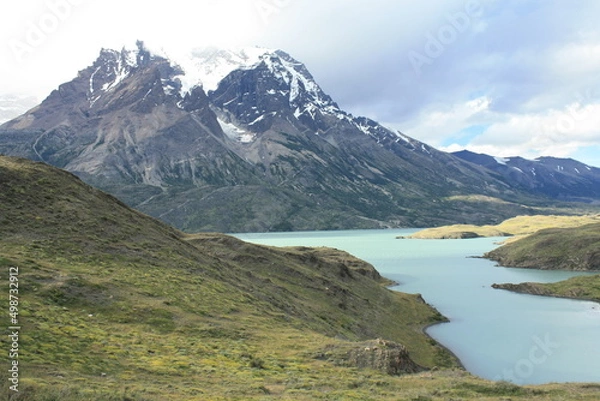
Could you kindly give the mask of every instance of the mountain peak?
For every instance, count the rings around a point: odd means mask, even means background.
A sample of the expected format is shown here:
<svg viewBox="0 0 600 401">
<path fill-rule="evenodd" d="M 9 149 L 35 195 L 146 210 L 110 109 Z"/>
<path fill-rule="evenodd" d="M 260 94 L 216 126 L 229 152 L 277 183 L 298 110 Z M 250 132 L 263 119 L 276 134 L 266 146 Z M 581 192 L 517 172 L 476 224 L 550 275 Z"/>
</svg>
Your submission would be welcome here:
<svg viewBox="0 0 600 401">
<path fill-rule="evenodd" d="M 288 106 L 296 117 L 314 118 L 318 110 L 342 118 L 348 117 L 329 96 L 322 91 L 304 64 L 296 60 L 288 54 L 280 50 L 258 47 L 226 48 L 208 47 L 195 49 L 185 55 L 172 58 L 164 52 L 150 50 L 139 40 L 134 48 L 124 47 L 121 51 L 103 48 L 93 66 L 81 72 L 89 76 L 89 95 L 90 107 L 94 104 L 101 94 L 116 87 L 135 70 L 146 67 L 157 60 L 170 64 L 172 72 L 168 74 L 169 87 L 166 92 L 174 94 L 178 92 L 182 100 L 197 87 L 202 87 L 206 93 L 216 92 L 222 81 L 235 71 L 244 71 L 257 70 L 263 79 L 270 79 L 272 84 L 268 91 L 269 95 L 276 94 L 285 98 Z"/>
<path fill-rule="evenodd" d="M 318 132 L 325 126 L 318 121 L 323 118 L 344 119 L 351 120 L 350 116 L 341 110 L 331 97 L 324 93 L 304 64 L 298 61 L 283 51 L 259 48 L 235 52 L 229 51 L 209 51 L 196 59 L 202 68 L 209 73 L 207 78 L 212 79 L 213 85 L 205 87 L 210 98 L 218 107 L 237 117 L 239 122 L 259 131 L 271 126 L 269 122 L 275 114 L 284 115 L 291 120 L 300 122 L 313 132 Z"/>
<path fill-rule="evenodd" d="M 371 227 L 382 225 L 424 226 L 459 221 L 486 223 L 492 218 L 523 212 L 518 204 L 503 207 L 502 211 L 480 211 L 478 205 L 460 205 L 462 213 L 437 199 L 459 195 L 479 194 L 509 200 L 532 193 L 537 197 L 575 195 L 589 199 L 598 199 L 597 187 L 595 172 L 583 166 L 554 161 L 527 166 L 514 157 L 501 163 L 488 155 L 478 166 L 437 150 L 364 117 L 355 117 L 341 109 L 319 86 L 304 64 L 282 51 L 263 48 L 224 49 L 197 49 L 180 58 L 137 42 L 136 46 L 119 50 L 102 49 L 98 58 L 74 79 L 59 86 L 41 104 L 20 117 L 2 125 L 0 132 L 0 153 L 22 156 L 50 163 L 79 175 L 90 183 L 105 188 L 128 203 L 186 230 L 245 231 Z M 554 185 L 559 177 L 566 177 L 563 185 Z"/>
<path fill-rule="evenodd" d="M 301 114 L 307 111 L 307 107 L 311 109 L 327 107 L 333 107 L 338 112 L 338 108 L 331 98 L 322 91 L 304 64 L 296 60 L 287 53 L 280 50 L 261 47 L 225 48 L 207 47 L 193 50 L 186 60 L 174 60 L 182 69 L 185 73 L 178 77 L 182 83 L 181 92 L 182 96 L 196 86 L 202 86 L 207 93 L 216 91 L 220 83 L 231 73 L 238 70 L 244 71 L 261 68 L 267 71 L 270 75 L 281 83 L 281 88 L 285 88 L 290 106 L 296 109 L 296 114 Z M 302 99 L 304 93 L 308 94 L 308 98 Z"/>
</svg>

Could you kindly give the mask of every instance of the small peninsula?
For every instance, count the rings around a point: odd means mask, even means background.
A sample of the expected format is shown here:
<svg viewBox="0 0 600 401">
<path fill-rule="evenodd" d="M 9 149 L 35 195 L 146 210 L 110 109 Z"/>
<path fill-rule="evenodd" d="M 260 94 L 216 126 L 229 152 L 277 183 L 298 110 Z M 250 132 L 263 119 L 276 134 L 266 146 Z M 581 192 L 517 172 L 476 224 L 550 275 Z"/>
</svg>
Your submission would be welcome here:
<svg viewBox="0 0 600 401">
<path fill-rule="evenodd" d="M 551 215 L 535 215 L 533 216 L 519 216 L 508 219 L 497 225 L 485 225 L 481 226 L 465 224 L 461 224 L 429 228 L 422 230 L 408 236 L 398 238 L 413 239 L 466 239 L 484 237 L 495 237 L 526 236 L 547 228 L 561 228 L 580 227 L 587 224 L 596 223 L 600 223 L 600 215 L 594 215 L 573 216 Z"/>
</svg>

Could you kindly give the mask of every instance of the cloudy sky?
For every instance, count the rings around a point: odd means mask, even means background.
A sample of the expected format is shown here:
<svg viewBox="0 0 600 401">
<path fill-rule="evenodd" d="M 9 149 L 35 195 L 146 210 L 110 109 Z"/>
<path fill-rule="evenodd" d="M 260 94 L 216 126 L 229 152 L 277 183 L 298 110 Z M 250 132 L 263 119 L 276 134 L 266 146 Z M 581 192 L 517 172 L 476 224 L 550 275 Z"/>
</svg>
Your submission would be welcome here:
<svg viewBox="0 0 600 401">
<path fill-rule="evenodd" d="M 600 1 L 594 0 L 210 0 L 153 2 L 104 0 L 5 0 L 0 7 L 0 97 L 14 94 L 42 99 L 60 84 L 73 78 L 79 71 L 92 63 L 102 47 L 113 48 L 132 47 L 137 39 L 144 40 L 150 48 L 160 48 L 173 55 L 201 46 L 262 46 L 282 49 L 306 64 L 320 85 L 344 109 L 356 115 L 364 115 L 443 150 L 467 149 L 499 156 L 521 155 L 530 158 L 546 155 L 575 158 L 595 166 L 600 165 Z"/>
</svg>

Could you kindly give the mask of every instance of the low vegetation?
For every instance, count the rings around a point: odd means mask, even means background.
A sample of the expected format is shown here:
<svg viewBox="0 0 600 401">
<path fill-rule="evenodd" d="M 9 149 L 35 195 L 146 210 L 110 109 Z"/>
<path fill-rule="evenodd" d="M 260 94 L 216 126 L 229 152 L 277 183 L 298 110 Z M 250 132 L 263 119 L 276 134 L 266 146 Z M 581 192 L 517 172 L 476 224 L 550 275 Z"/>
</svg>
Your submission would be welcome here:
<svg viewBox="0 0 600 401">
<path fill-rule="evenodd" d="M 183 400 L 507 400 L 549 400 L 564 399 L 597 400 L 598 387 L 592 385 L 555 385 L 524 387 L 481 380 L 461 370 L 450 354 L 422 332 L 422 327 L 445 319 L 418 296 L 392 292 L 372 266 L 341 251 L 325 248 L 275 248 L 253 245 L 222 234 L 186 235 L 130 209 L 110 196 L 91 188 L 66 172 L 24 160 L 0 157 L 0 264 L 4 293 L 8 293 L 7 269 L 19 267 L 19 393 L 9 390 L 8 369 L 2 369 L 0 390 L 12 400 L 28 401 L 77 400 L 134 401 Z M 377 355 L 407 355 L 411 358 L 399 365 L 381 364 L 386 358 L 375 359 Z M 0 348 L 9 349 L 9 336 L 2 336 Z M 412 374 L 395 371 L 389 367 L 406 366 Z M 375 363 L 365 364 L 365 355 Z"/>
<path fill-rule="evenodd" d="M 580 226 L 575 226 L 586 221 L 587 217 L 576 218 L 572 216 L 573 227 L 563 228 L 546 228 L 495 249 L 484 256 L 496 261 L 502 266 L 554 270 L 600 271 L 600 223 L 593 223 Z M 555 283 L 494 284 L 494 288 L 503 289 L 521 293 L 596 301 L 600 303 L 600 274 L 592 276 L 581 276 Z"/>
<path fill-rule="evenodd" d="M 594 223 L 578 227 L 543 229 L 527 237 L 498 248 L 484 255 L 504 266 L 556 270 L 600 270 L 600 223 Z"/>
<path fill-rule="evenodd" d="M 592 276 L 581 276 L 562 281 L 555 283 L 535 283 L 505 284 L 493 284 L 494 288 L 510 290 L 516 292 L 537 295 L 586 300 L 600 302 L 600 275 Z"/>
</svg>

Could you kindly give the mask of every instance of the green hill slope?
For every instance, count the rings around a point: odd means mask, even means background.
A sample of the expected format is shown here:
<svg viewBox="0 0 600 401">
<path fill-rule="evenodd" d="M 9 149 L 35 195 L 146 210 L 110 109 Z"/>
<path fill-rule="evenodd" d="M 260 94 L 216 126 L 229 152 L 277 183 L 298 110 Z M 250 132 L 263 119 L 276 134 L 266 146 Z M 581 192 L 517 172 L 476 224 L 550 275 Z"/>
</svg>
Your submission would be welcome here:
<svg viewBox="0 0 600 401">
<path fill-rule="evenodd" d="M 389 373 L 418 372 L 427 367 L 456 365 L 451 356 L 421 332 L 423 326 L 443 319 L 418 297 L 385 290 L 385 280 L 368 264 L 338 250 L 300 248 L 278 249 L 252 245 L 221 234 L 186 235 L 126 207 L 115 199 L 82 183 L 70 174 L 42 164 L 0 156 L 0 260 L 5 295 L 9 293 L 8 269 L 18 267 L 19 393 L 9 390 L 8 369 L 2 369 L 0 391 L 12 400 L 120 400 L 297 400 L 342 399 L 346 400 L 449 399 L 522 399 L 549 400 L 575 393 L 583 400 L 593 400 L 597 387 L 581 385 L 523 388 L 504 383 L 496 384 L 474 378 L 461 370 L 443 370 L 392 377 Z M 11 339 L 5 334 L 0 342 L 2 349 L 11 349 Z M 11 363 L 6 352 L 1 360 Z M 4 327 L 11 325 L 6 314 Z"/>
<path fill-rule="evenodd" d="M 529 236 L 505 245 L 484 255 L 504 266 L 528 268 L 578 270 L 600 270 L 600 223 L 594 223 L 579 227 L 543 229 Z"/>
<path fill-rule="evenodd" d="M 420 328 L 443 318 L 415 296 L 396 293 L 383 288 L 384 281 L 372 266 L 338 250 L 301 248 L 278 250 L 249 244 L 220 234 L 205 234 L 189 237 L 127 207 L 110 196 L 89 187 L 70 174 L 44 165 L 16 159 L 0 158 L 0 202 L 2 213 L 0 228 L 0 253 L 2 266 L 19 266 L 22 321 L 22 354 L 24 377 L 36 378 L 37 383 L 63 383 L 91 377 L 114 383 L 142 380 L 163 385 L 175 376 L 189 375 L 190 380 L 208 376 L 211 383 L 238 381 L 229 391 L 253 389 L 253 365 L 267 366 L 285 375 L 283 365 L 292 370 L 299 369 L 325 346 L 380 337 L 405 344 L 417 362 L 424 366 L 433 366 L 442 362 L 452 365 L 450 357 L 420 332 Z"/>
<path fill-rule="evenodd" d="M 517 284 L 494 284 L 493 287 L 499 289 L 504 289 L 516 292 L 537 295 L 586 300 L 600 302 L 600 275 L 586 276 L 576 277 L 555 283 L 534 283 L 530 282 Z"/>
<path fill-rule="evenodd" d="M 504 266 L 512 267 L 600 271 L 600 222 L 579 227 L 546 229 L 529 236 L 502 246 L 484 255 Z M 528 294 L 590 300 L 600 302 L 600 275 L 576 277 L 556 283 L 495 284 L 493 287 Z"/>
</svg>

